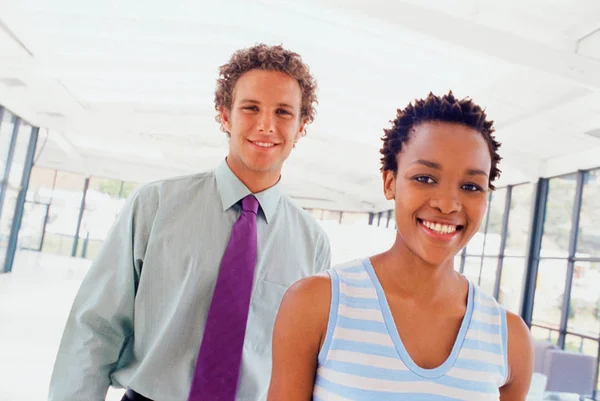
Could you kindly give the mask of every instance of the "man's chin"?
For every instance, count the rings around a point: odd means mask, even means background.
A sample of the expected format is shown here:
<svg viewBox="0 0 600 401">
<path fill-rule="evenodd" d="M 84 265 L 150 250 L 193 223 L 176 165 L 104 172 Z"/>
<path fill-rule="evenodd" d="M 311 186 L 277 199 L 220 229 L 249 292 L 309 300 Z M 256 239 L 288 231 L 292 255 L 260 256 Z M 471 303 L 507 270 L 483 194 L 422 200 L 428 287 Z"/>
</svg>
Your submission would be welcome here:
<svg viewBox="0 0 600 401">
<path fill-rule="evenodd" d="M 259 160 L 254 159 L 250 160 L 247 160 L 245 164 L 247 168 L 253 171 L 258 173 L 263 172 L 271 172 L 274 170 L 281 170 L 281 164 L 276 162 L 272 160 Z"/>
<path fill-rule="evenodd" d="M 280 173 L 280 169 L 276 169 L 274 165 L 270 164 L 266 165 L 267 164 L 251 164 L 247 165 L 248 170 L 249 170 L 257 174 L 263 174 L 274 173 L 276 170 L 279 174 Z"/>
</svg>

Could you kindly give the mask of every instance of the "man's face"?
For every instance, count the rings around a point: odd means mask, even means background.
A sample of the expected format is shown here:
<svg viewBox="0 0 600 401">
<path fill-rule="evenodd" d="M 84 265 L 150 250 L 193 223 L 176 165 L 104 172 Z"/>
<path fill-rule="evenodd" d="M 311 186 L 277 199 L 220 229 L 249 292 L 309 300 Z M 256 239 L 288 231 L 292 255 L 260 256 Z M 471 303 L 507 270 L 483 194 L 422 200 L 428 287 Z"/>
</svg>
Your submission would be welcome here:
<svg viewBox="0 0 600 401">
<path fill-rule="evenodd" d="M 279 176 L 283 163 L 289 155 L 294 145 L 303 133 L 305 123 L 300 116 L 301 110 L 302 92 L 297 80 L 282 72 L 261 70 L 251 70 L 240 77 L 235 85 L 231 110 L 221 109 L 221 117 L 224 129 L 230 134 L 228 162 L 232 170 L 238 175 L 252 174 Z"/>
</svg>

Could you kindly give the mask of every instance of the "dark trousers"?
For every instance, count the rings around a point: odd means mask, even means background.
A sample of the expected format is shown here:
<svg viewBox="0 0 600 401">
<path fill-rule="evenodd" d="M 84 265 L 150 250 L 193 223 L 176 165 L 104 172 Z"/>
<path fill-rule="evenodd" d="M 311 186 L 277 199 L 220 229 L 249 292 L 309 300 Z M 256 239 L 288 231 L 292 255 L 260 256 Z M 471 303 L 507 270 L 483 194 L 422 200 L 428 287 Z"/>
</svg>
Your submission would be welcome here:
<svg viewBox="0 0 600 401">
<path fill-rule="evenodd" d="M 152 400 L 148 398 L 141 395 L 130 389 L 127 389 L 121 401 L 152 401 Z"/>
</svg>

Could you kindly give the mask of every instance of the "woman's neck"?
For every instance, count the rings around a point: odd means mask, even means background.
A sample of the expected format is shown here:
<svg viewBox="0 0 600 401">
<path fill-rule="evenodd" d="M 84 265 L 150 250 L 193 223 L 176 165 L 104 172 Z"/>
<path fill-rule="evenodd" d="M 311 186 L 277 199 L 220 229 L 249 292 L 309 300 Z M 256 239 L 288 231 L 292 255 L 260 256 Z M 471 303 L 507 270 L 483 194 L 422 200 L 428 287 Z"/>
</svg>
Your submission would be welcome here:
<svg viewBox="0 0 600 401">
<path fill-rule="evenodd" d="M 465 288 L 466 281 L 453 267 L 453 259 L 450 259 L 439 265 L 432 265 L 416 255 L 408 248 L 402 239 L 398 236 L 392 248 L 387 251 L 372 257 L 371 261 L 378 275 L 379 279 L 387 290 L 409 297 L 421 302 L 435 302 L 454 296 L 458 292 Z"/>
</svg>

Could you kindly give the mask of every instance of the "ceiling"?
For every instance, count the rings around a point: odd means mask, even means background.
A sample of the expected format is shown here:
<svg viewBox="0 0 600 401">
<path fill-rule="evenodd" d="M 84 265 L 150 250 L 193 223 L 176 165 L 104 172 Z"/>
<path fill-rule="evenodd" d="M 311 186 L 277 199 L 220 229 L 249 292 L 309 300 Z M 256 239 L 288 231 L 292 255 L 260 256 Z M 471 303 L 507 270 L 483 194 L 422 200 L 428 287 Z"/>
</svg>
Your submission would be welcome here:
<svg viewBox="0 0 600 401">
<path fill-rule="evenodd" d="M 457 96 L 469 96 L 484 106 L 497 125 L 497 137 L 503 144 L 500 186 L 600 166 L 600 2 L 596 0 L 503 0 L 411 0 L 407 1 L 307 0 L 301 2 L 266 0 L 228 0 L 217 2 L 182 0 L 158 1 L 0 0 L 0 103 L 41 128 L 36 165 L 137 182 L 143 182 L 213 168 L 226 154 L 227 142 L 214 119 L 213 98 L 217 69 L 237 49 L 258 43 L 281 44 L 301 54 L 319 81 L 319 102 L 317 118 L 284 167 L 283 182 L 288 193 L 304 206 L 337 210 L 376 211 L 391 207 L 383 198 L 379 168 L 380 137 L 397 110 L 416 97 L 453 90 Z"/>
</svg>

